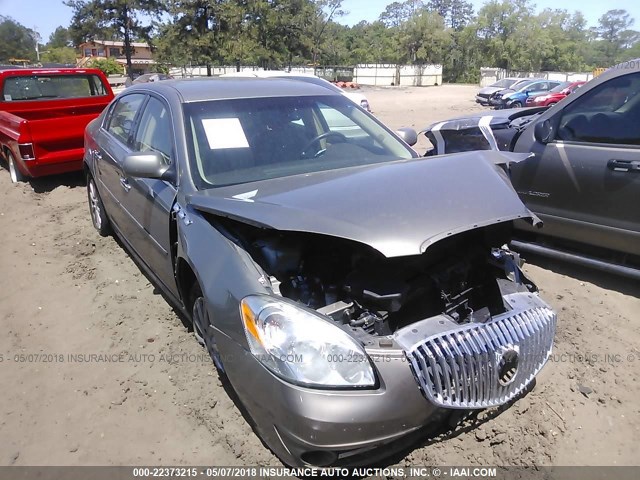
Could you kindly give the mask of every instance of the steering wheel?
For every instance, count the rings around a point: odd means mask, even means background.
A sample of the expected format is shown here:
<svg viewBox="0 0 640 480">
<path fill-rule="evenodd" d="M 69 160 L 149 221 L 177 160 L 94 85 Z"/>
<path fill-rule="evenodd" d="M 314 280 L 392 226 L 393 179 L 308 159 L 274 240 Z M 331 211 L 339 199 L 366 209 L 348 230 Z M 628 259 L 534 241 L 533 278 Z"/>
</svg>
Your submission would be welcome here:
<svg viewBox="0 0 640 480">
<path fill-rule="evenodd" d="M 320 141 L 327 138 L 334 137 L 341 143 L 347 142 L 347 138 L 341 133 L 332 131 L 328 131 L 319 135 L 315 137 L 305 145 L 301 152 L 300 157 L 303 158 L 311 158 L 308 154 L 307 150 Z M 313 158 L 317 157 L 327 149 L 322 149 L 313 153 Z"/>
<path fill-rule="evenodd" d="M 576 128 L 584 130 L 588 125 L 587 117 L 583 114 L 580 114 L 570 120 L 565 124 L 558 130 L 559 137 L 560 139 L 569 141 L 576 140 L 578 136 Z"/>
</svg>

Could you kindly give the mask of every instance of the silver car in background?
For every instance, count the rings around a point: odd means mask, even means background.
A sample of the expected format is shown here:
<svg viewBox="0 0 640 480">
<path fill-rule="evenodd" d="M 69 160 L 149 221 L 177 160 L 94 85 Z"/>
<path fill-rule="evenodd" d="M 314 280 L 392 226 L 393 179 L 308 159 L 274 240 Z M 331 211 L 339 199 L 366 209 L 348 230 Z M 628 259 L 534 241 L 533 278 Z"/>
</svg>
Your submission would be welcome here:
<svg viewBox="0 0 640 480">
<path fill-rule="evenodd" d="M 369 464 L 405 445 L 397 440 L 441 422 L 457 411 L 502 405 L 525 393 L 551 353 L 557 316 L 538 294 L 535 284 L 523 274 L 518 257 L 506 248 L 514 219 L 536 220 L 511 187 L 505 166 L 521 157 L 499 152 L 468 153 L 444 158 L 422 158 L 375 118 L 342 95 L 311 83 L 288 79 L 229 79 L 167 80 L 133 87 L 122 93 L 86 130 L 85 151 L 88 197 L 93 224 L 102 236 L 113 230 L 166 297 L 192 322 L 196 339 L 206 347 L 221 375 L 226 375 L 262 440 L 284 463 L 291 465 Z M 343 116 L 360 132 L 349 136 L 333 129 L 332 119 Z"/>
<path fill-rule="evenodd" d="M 504 78 L 486 87 L 481 88 L 476 95 L 476 103 L 486 106 L 490 105 L 489 99 L 494 94 L 505 89 L 517 88 L 521 84 L 531 79 L 526 78 Z"/>
</svg>

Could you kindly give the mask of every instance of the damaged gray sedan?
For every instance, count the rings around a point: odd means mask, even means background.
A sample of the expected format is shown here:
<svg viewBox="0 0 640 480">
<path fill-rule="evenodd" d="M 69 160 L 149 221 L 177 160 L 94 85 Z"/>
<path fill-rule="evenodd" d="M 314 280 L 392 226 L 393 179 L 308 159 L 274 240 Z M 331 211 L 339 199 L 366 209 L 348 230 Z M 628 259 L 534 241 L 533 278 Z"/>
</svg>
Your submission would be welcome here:
<svg viewBox="0 0 640 480">
<path fill-rule="evenodd" d="M 518 257 L 506 248 L 515 219 L 537 220 L 518 198 L 504 170 L 518 156 L 499 152 L 467 153 L 445 158 L 421 158 L 374 117 L 342 96 L 320 86 L 288 79 L 236 79 L 168 81 L 132 87 L 116 99 L 86 130 L 85 160 L 90 211 L 95 228 L 104 236 L 113 230 L 170 301 L 192 322 L 196 338 L 207 348 L 220 372 L 226 375 L 262 440 L 288 465 L 323 465 L 367 462 L 365 452 L 384 446 L 384 455 L 393 451 L 399 439 L 444 419 L 456 409 L 478 409 L 505 404 L 529 388 L 551 352 L 557 316 L 539 296 L 535 285 L 522 273 Z"/>
</svg>

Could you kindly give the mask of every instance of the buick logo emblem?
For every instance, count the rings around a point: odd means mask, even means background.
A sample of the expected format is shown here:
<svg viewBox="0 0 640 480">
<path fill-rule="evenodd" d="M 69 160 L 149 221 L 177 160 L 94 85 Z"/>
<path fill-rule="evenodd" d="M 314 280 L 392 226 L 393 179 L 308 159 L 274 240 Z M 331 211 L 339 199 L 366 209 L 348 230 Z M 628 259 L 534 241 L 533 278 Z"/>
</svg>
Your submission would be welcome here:
<svg viewBox="0 0 640 480">
<path fill-rule="evenodd" d="M 519 346 L 515 345 L 510 345 L 503 347 L 496 353 L 497 363 L 498 383 L 502 386 L 507 386 L 514 382 L 518 370 L 519 362 Z"/>
</svg>

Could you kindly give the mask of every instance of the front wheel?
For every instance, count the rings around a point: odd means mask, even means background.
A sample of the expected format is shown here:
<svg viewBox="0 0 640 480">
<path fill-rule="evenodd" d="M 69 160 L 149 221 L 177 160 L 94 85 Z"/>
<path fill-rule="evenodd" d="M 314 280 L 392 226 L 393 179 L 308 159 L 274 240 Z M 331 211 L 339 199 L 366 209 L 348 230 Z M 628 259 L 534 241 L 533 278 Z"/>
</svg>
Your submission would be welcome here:
<svg viewBox="0 0 640 480">
<path fill-rule="evenodd" d="M 218 350 L 214 335 L 210 317 L 203 294 L 199 285 L 195 283 L 192 288 L 189 296 L 190 304 L 192 307 L 191 317 L 194 335 L 197 341 L 206 348 L 215 365 L 220 372 L 224 373 L 224 368 L 221 357 Z"/>
<path fill-rule="evenodd" d="M 520 108 L 522 107 L 522 103 L 518 101 L 516 101 L 511 104 L 511 108 Z"/>
<path fill-rule="evenodd" d="M 21 183 L 26 181 L 26 177 L 19 169 L 11 152 L 7 150 L 7 159 L 10 176 L 12 183 Z"/>
<path fill-rule="evenodd" d="M 87 181 L 87 189 L 88 199 L 91 217 L 94 228 L 96 229 L 101 236 L 108 236 L 111 232 L 110 222 L 103 204 L 93 177 L 89 175 Z"/>
</svg>

